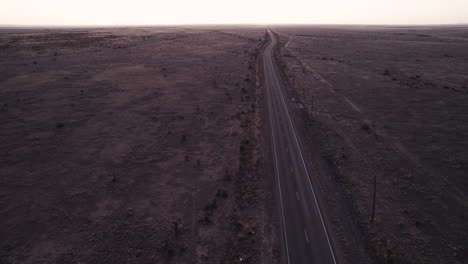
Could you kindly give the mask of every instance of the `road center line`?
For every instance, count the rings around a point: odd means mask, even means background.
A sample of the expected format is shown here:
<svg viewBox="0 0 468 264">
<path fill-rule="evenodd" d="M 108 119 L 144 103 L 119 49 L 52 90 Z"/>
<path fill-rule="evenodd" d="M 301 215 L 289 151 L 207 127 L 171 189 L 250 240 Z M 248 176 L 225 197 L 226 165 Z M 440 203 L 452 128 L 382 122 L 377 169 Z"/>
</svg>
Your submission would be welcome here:
<svg viewBox="0 0 468 264">
<path fill-rule="evenodd" d="M 279 175 L 278 163 L 276 142 L 273 126 L 271 99 L 271 88 L 268 87 L 268 91 L 267 98 L 268 98 L 269 118 L 271 130 L 271 135 L 273 144 L 273 148 L 275 169 L 276 174 L 278 183 L 278 188 L 280 199 L 283 228 L 285 245 L 286 247 L 286 251 L 287 263 L 290 263 L 289 251 L 285 221 L 284 208 L 281 187 L 281 181 Z M 264 56 L 267 54 L 267 50 L 271 54 L 271 47 L 273 39 L 272 38 L 270 43 L 267 47 L 265 51 Z M 264 57 L 264 65 L 265 77 L 267 76 L 266 72 L 268 72 L 267 67 L 266 58 Z M 268 82 L 270 81 L 266 78 L 266 85 L 268 86 L 272 84 Z M 272 55 L 269 54 L 268 58 Z M 273 74 L 274 76 L 274 71 Z"/>
<path fill-rule="evenodd" d="M 286 111 L 288 120 L 293 133 L 296 145 L 299 152 L 302 163 L 306 174 L 310 189 L 311 189 L 319 216 L 321 221 L 322 227 L 326 236 L 329 248 L 333 261 L 333 263 L 337 263 L 335 256 L 328 233 L 321 211 L 317 198 L 316 194 L 311 182 L 310 177 L 303 155 L 302 150 L 299 145 L 298 138 L 295 129 L 295 127 L 292 121 L 291 115 L 285 101 L 283 89 L 279 85 L 280 83 L 276 74 L 276 70 L 274 67 L 270 56 L 269 61 L 273 67 L 273 73 L 272 75 L 278 85 L 278 88 L 280 92 L 280 96 L 283 106 Z M 269 30 L 270 37 L 274 38 L 273 34 Z"/>
</svg>

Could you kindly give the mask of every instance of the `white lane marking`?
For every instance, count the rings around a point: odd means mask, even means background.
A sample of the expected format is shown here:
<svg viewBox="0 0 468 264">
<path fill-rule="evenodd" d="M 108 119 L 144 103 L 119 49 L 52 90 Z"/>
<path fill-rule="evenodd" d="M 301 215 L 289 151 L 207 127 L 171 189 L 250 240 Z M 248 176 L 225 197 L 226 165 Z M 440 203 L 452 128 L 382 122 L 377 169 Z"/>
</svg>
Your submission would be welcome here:
<svg viewBox="0 0 468 264">
<path fill-rule="evenodd" d="M 286 227 L 285 222 L 284 209 L 282 196 L 281 187 L 280 176 L 279 178 L 278 162 L 276 148 L 275 138 L 272 120 L 271 97 L 271 92 L 270 90 L 268 97 L 268 103 L 270 119 L 270 126 L 272 131 L 271 135 L 272 135 L 273 146 L 275 161 L 275 170 L 277 178 L 278 184 L 278 188 L 280 196 L 281 210 L 283 226 L 284 238 L 286 247 L 287 263 L 289 264 L 290 262 L 288 245 Z M 264 57 L 264 67 L 265 73 L 267 72 L 265 60 L 265 55 Z M 270 37 L 273 35 L 268 31 L 270 33 Z M 271 42 L 269 46 L 271 46 Z M 268 78 L 265 79 L 268 80 Z M 271 56 L 266 56 L 269 57 Z M 266 78 L 266 73 L 265 76 Z"/>
<path fill-rule="evenodd" d="M 282 102 L 285 109 L 286 110 L 290 125 L 293 131 L 294 136 L 297 148 L 298 148 L 301 159 L 302 162 L 306 173 L 310 188 L 314 197 L 314 199 L 321 222 L 323 229 L 327 239 L 328 244 L 332 257 L 334 263 L 337 264 L 334 252 L 332 248 L 328 232 L 324 223 L 323 217 L 321 211 L 315 192 L 312 186 L 312 184 L 310 180 L 310 176 L 307 168 L 305 162 L 302 152 L 302 151 L 299 145 L 296 132 L 290 116 L 289 110 L 286 105 L 283 91 L 279 86 L 280 83 L 276 75 L 276 70 L 273 75 L 273 76 L 275 80 L 278 85 L 281 95 Z M 269 61 L 273 66 L 273 64 L 270 56 L 269 59 L 268 57 Z M 271 32 L 270 35 L 272 35 Z"/>
<path fill-rule="evenodd" d="M 296 191 L 296 195 L 298 202 L 299 200 L 298 191 L 297 193 Z"/>
<path fill-rule="evenodd" d="M 309 241 L 308 236 L 307 234 L 307 231 L 308 230 L 304 229 L 305 238 L 308 245 Z"/>
</svg>

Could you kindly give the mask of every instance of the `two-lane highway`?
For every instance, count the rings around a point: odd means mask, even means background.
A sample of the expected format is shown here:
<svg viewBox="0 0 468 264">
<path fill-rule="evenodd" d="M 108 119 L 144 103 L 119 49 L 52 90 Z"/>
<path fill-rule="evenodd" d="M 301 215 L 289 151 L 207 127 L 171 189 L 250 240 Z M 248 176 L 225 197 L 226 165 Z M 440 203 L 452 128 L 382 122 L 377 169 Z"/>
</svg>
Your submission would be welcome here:
<svg viewBox="0 0 468 264">
<path fill-rule="evenodd" d="M 277 42 L 272 32 L 268 30 L 270 41 L 263 54 L 263 61 L 272 145 L 274 168 L 278 189 L 280 205 L 285 262 L 294 264 L 299 263 L 310 263 L 333 264 L 337 263 L 333 245 L 323 212 L 321 211 L 319 195 L 311 180 L 314 175 L 310 175 L 311 171 L 308 167 L 301 148 L 301 141 L 295 127 L 291 114 L 289 101 L 283 89 L 272 58 L 274 48 Z"/>
</svg>

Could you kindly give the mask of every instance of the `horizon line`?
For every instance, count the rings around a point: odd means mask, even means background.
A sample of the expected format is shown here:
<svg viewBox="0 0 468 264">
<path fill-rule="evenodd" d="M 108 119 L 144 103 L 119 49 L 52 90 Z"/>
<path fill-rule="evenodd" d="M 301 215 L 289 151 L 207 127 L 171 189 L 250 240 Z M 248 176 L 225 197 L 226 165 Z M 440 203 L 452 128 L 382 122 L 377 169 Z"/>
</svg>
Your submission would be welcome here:
<svg viewBox="0 0 468 264">
<path fill-rule="evenodd" d="M 384 26 L 405 27 L 412 26 L 416 27 L 439 26 L 468 26 L 468 22 L 462 22 L 460 23 L 439 23 L 429 24 L 431 23 L 423 24 L 400 24 L 398 23 L 394 24 L 390 23 L 380 24 L 367 23 L 369 24 L 359 23 L 352 24 L 350 23 L 188 23 L 166 24 L 62 24 L 38 24 L 34 25 L 24 24 L 0 24 L 0 28 L 45 28 L 43 29 L 52 28 L 95 28 L 100 27 L 104 28 L 121 27 L 164 27 L 187 26 Z"/>
</svg>

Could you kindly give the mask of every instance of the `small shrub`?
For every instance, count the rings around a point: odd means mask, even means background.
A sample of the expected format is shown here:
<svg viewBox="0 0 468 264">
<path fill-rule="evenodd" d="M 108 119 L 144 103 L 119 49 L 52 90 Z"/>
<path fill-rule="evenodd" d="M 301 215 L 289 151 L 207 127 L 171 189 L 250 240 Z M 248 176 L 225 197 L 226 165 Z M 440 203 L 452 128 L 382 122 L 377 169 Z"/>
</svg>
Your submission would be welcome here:
<svg viewBox="0 0 468 264">
<path fill-rule="evenodd" d="M 228 195 L 226 191 L 222 189 L 218 189 L 216 195 L 216 197 L 220 198 L 225 199 L 229 196 Z"/>
<path fill-rule="evenodd" d="M 210 217 L 207 215 L 205 215 L 201 220 L 200 218 L 199 223 L 206 225 L 210 224 L 212 222 Z"/>
<path fill-rule="evenodd" d="M 242 144 L 240 147 L 240 151 L 241 153 L 245 152 L 245 148 Z"/>
<path fill-rule="evenodd" d="M 173 228 L 174 233 L 176 237 L 180 234 L 180 232 L 179 223 L 177 221 L 173 221 L 175 222 L 172 222 Z"/>
<path fill-rule="evenodd" d="M 386 263 L 393 263 L 393 251 L 391 249 L 387 248 L 386 248 L 384 252 L 384 259 Z"/>
<path fill-rule="evenodd" d="M 212 215 L 214 210 L 217 208 L 217 201 L 218 200 L 214 199 L 204 208 L 205 213 L 209 215 Z"/>
<path fill-rule="evenodd" d="M 369 131 L 370 130 L 370 126 L 366 123 L 364 124 L 362 124 L 361 129 L 366 130 L 364 131 Z"/>
<path fill-rule="evenodd" d="M 231 180 L 231 176 L 228 169 L 226 167 L 225 171 L 224 178 L 225 181 L 230 182 Z"/>
</svg>

